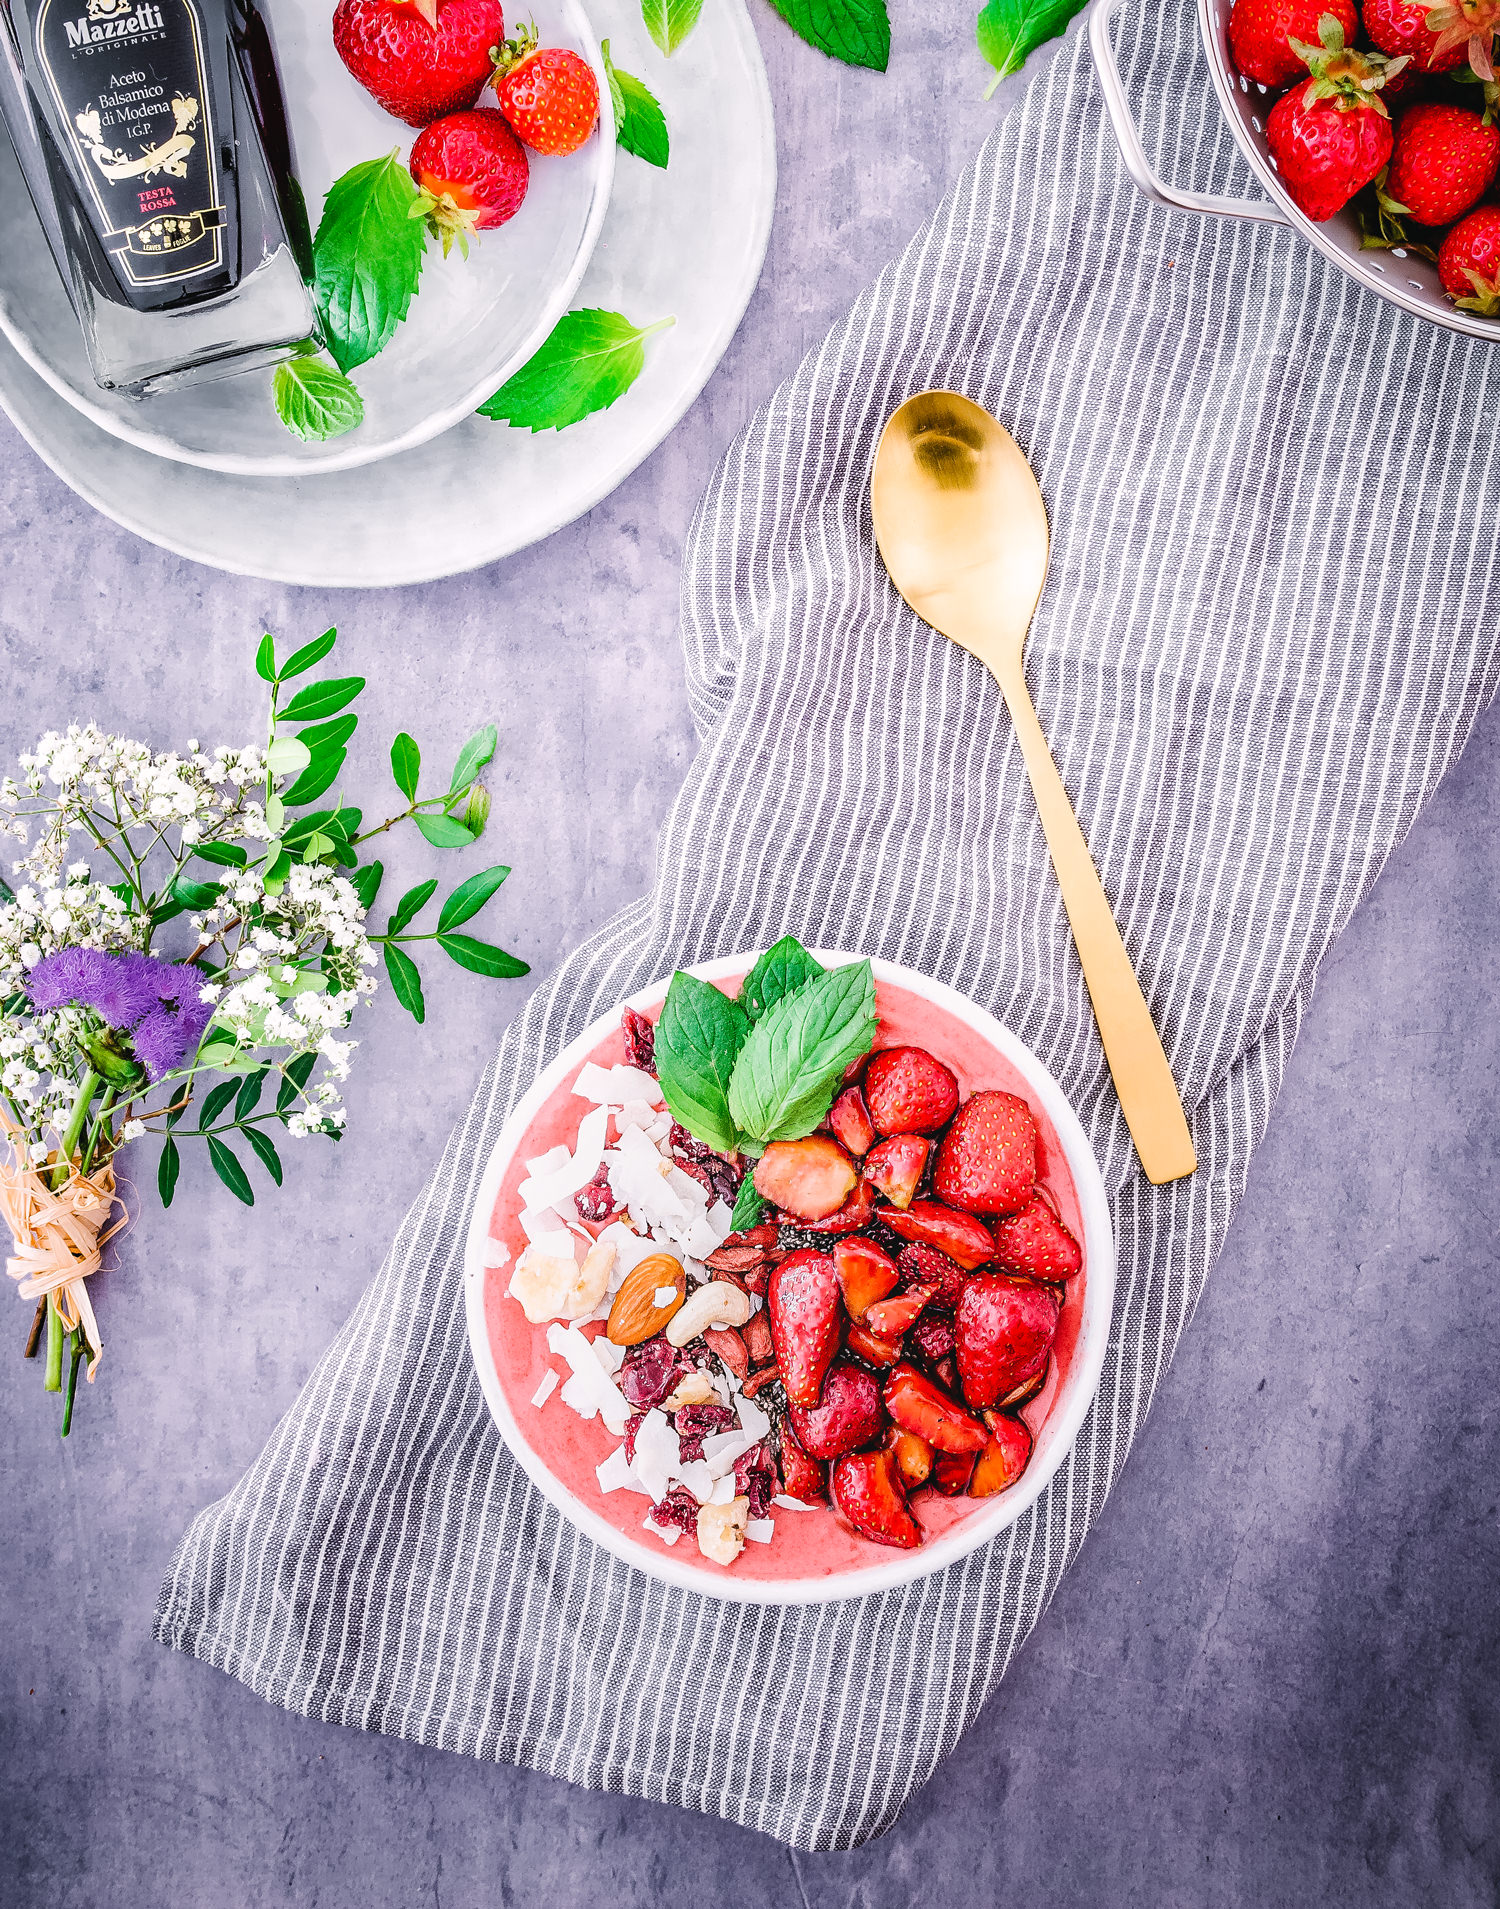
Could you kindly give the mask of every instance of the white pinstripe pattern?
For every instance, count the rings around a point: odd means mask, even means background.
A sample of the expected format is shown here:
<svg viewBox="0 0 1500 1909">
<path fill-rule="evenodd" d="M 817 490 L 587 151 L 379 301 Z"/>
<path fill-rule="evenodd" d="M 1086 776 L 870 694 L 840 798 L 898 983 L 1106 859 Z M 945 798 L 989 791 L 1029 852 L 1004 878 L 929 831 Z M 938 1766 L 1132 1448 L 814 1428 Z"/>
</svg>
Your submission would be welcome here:
<svg viewBox="0 0 1500 1909">
<path fill-rule="evenodd" d="M 380 1274 L 245 1481 L 193 1523 L 163 1589 L 156 1631 L 289 1708 L 718 1814 L 808 1848 L 845 1848 L 888 1826 L 971 1720 L 1043 1609 L 1123 1463 L 1228 1226 L 1322 957 L 1496 689 L 1499 355 L 1371 301 L 1288 233 L 1170 216 L 1136 198 L 1117 165 L 1078 41 L 1061 53 L 920 235 L 750 425 L 714 475 L 691 534 L 682 599 L 690 697 L 706 743 L 662 834 L 657 887 L 569 959 L 513 1027 Z M 765 942 L 784 931 L 913 963 L 983 1001 L 1043 1056 L 1079 1107 L 1112 1189 L 1121 1258 L 1114 1333 L 1098 1399 L 1073 1455 L 1038 1505 L 996 1544 L 901 1594 L 802 1611 L 729 1606 L 655 1586 L 578 1538 L 528 1487 L 491 1429 L 465 1347 L 459 1264 L 466 1216 L 497 1128 L 538 1065 L 612 1003 L 675 965 Z M 959 384 L 1013 425 L 1054 508 L 1055 559 L 1028 656 L 1037 701 L 1191 1109 L 1201 1165 L 1192 1181 L 1152 1190 L 1134 1169 L 1014 740 L 980 667 L 917 625 L 890 590 L 871 541 L 864 486 L 879 425 L 901 396 L 929 384 Z M 1253 190 L 1214 109 L 1186 0 L 1141 13 L 1121 52 L 1158 165 L 1204 191 Z"/>
</svg>

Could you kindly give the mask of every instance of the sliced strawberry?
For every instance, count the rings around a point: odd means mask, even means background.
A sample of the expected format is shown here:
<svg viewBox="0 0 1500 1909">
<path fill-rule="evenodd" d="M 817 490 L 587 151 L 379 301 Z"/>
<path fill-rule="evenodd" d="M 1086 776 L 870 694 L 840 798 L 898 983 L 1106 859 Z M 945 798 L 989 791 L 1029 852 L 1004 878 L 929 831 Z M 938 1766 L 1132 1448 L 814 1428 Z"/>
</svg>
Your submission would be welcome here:
<svg viewBox="0 0 1500 1909">
<path fill-rule="evenodd" d="M 957 1361 L 965 1399 L 974 1409 L 992 1406 L 1045 1366 L 1060 1316 L 1060 1304 L 1054 1288 L 1006 1275 L 982 1274 L 968 1280 L 955 1317 Z"/>
<path fill-rule="evenodd" d="M 992 1423 L 992 1433 L 985 1447 L 978 1457 L 968 1485 L 969 1495 L 976 1497 L 986 1497 L 1006 1490 L 1020 1478 L 1029 1463 L 1033 1448 L 1032 1434 L 1022 1419 L 998 1415 Z"/>
<path fill-rule="evenodd" d="M 880 1436 L 885 1424 L 879 1385 L 872 1374 L 844 1360 L 833 1364 L 825 1377 L 818 1403 L 809 1409 L 795 1404 L 789 1407 L 789 1416 L 797 1441 L 811 1457 L 826 1461 L 871 1443 Z"/>
<path fill-rule="evenodd" d="M 846 1309 L 854 1321 L 862 1320 L 871 1304 L 884 1298 L 896 1288 L 899 1276 L 896 1264 L 883 1249 L 866 1236 L 839 1238 L 834 1245 L 833 1258 Z"/>
<path fill-rule="evenodd" d="M 950 1312 L 935 1309 L 930 1306 L 922 1315 L 911 1330 L 908 1342 L 914 1354 L 934 1366 L 954 1353 L 956 1343 L 953 1317 Z"/>
<path fill-rule="evenodd" d="M 951 1309 L 957 1305 L 967 1276 L 964 1268 L 946 1254 L 929 1245 L 915 1241 L 904 1246 L 897 1260 L 898 1271 L 905 1285 L 931 1285 L 934 1289 L 934 1304 Z"/>
<path fill-rule="evenodd" d="M 940 1494 L 947 1496 L 961 1495 L 967 1491 L 976 1460 L 976 1454 L 971 1451 L 963 1453 L 936 1453 L 930 1482 Z"/>
<path fill-rule="evenodd" d="M 877 1138 L 861 1089 L 856 1085 L 844 1089 L 833 1102 L 828 1118 L 828 1124 L 834 1135 L 853 1157 L 860 1158 L 874 1146 Z"/>
<path fill-rule="evenodd" d="M 898 1134 L 886 1139 L 872 1149 L 864 1163 L 864 1172 L 879 1193 L 900 1209 L 908 1209 L 914 1197 L 932 1144 L 927 1138 L 914 1134 Z"/>
<path fill-rule="evenodd" d="M 968 1271 L 987 1264 L 994 1259 L 994 1243 L 989 1231 L 979 1219 L 970 1214 L 957 1212 L 934 1201 L 916 1201 L 905 1211 L 893 1208 L 881 1209 L 880 1218 L 903 1239 L 932 1246 Z"/>
<path fill-rule="evenodd" d="M 826 1136 L 814 1135 L 801 1140 L 771 1142 L 754 1168 L 754 1186 L 765 1200 L 806 1222 L 820 1221 L 840 1210 L 858 1178 L 854 1164 L 839 1143 Z"/>
<path fill-rule="evenodd" d="M 801 1445 L 789 1425 L 783 1423 L 780 1435 L 781 1440 L 779 1469 L 784 1494 L 805 1503 L 819 1502 L 827 1497 L 826 1470 L 824 1464 L 814 1459 Z"/>
<path fill-rule="evenodd" d="M 772 1272 L 767 1291 L 767 1308 L 778 1362 L 789 1403 L 807 1406 L 817 1405 L 823 1379 L 839 1347 L 843 1314 L 842 1298 L 832 1257 L 812 1249 L 804 1249 L 791 1254 Z"/>
<path fill-rule="evenodd" d="M 881 1396 L 892 1422 L 903 1430 L 916 1433 L 937 1451 L 951 1453 L 976 1452 L 984 1448 L 989 1436 L 984 1425 L 946 1396 L 933 1382 L 908 1364 L 899 1364 L 887 1379 Z"/>
<path fill-rule="evenodd" d="M 935 1454 L 928 1442 L 916 1433 L 892 1426 L 886 1436 L 885 1445 L 894 1455 L 903 1486 L 909 1491 L 916 1489 L 927 1482 L 931 1472 Z"/>
<path fill-rule="evenodd" d="M 1050 1366 L 1050 1356 L 1040 1364 L 1032 1375 L 1019 1383 L 999 1401 L 998 1409 L 1002 1411 L 1017 1411 L 1042 1391 L 1046 1383 Z"/>
<path fill-rule="evenodd" d="M 907 1505 L 893 1453 L 884 1451 L 850 1454 L 839 1458 L 832 1467 L 830 1484 L 833 1502 L 859 1533 L 876 1542 L 903 1548 L 916 1548 L 922 1541 L 921 1530 Z"/>
<path fill-rule="evenodd" d="M 870 1365 L 889 1368 L 901 1356 L 901 1340 L 880 1337 L 861 1324 L 854 1323 L 847 1329 L 846 1347 Z"/>
<path fill-rule="evenodd" d="M 861 1178 L 841 1208 L 816 1224 L 820 1232 L 840 1234 L 856 1232 L 868 1226 L 875 1216 L 875 1190 L 868 1180 Z"/>
<path fill-rule="evenodd" d="M 934 1288 L 919 1286 L 905 1292 L 882 1300 L 866 1309 L 866 1324 L 871 1331 L 884 1338 L 900 1338 L 917 1320 L 933 1296 Z"/>
<path fill-rule="evenodd" d="M 997 1219 L 992 1229 L 998 1265 L 1007 1271 L 1033 1279 L 1065 1282 L 1081 1270 L 1082 1256 L 1078 1241 L 1058 1218 L 1049 1201 L 1040 1193 L 1017 1213 Z"/>
<path fill-rule="evenodd" d="M 999 1090 L 974 1093 L 955 1117 L 940 1145 L 935 1165 L 932 1189 L 948 1205 L 970 1213 L 1001 1214 L 1017 1211 L 1031 1196 L 1036 1170 L 1036 1125 L 1025 1099 Z"/>
<path fill-rule="evenodd" d="M 870 1057 L 864 1076 L 864 1097 L 875 1128 L 881 1135 L 933 1132 L 949 1121 L 958 1105 L 958 1083 L 952 1072 L 927 1051 L 910 1045 L 877 1051 Z"/>
</svg>

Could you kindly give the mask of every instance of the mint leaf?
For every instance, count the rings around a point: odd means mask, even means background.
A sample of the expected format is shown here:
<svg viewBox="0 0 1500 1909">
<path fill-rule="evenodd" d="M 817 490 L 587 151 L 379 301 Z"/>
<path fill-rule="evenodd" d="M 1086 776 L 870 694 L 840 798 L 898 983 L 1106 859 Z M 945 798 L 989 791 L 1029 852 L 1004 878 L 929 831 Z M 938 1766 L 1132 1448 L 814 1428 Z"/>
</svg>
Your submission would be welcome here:
<svg viewBox="0 0 1500 1909">
<path fill-rule="evenodd" d="M 385 963 L 393 990 L 399 1003 L 421 1024 L 425 1018 L 425 1005 L 419 972 L 414 962 L 399 948 L 387 942 L 384 946 Z"/>
<path fill-rule="evenodd" d="M 976 37 L 981 54 L 997 71 L 984 96 L 989 97 L 1002 78 L 1020 71 L 1026 59 L 1039 45 L 1062 34 L 1073 17 L 1086 4 L 1086 0 L 988 0 L 976 19 Z"/>
<path fill-rule="evenodd" d="M 734 1232 L 744 1231 L 757 1224 L 768 1203 L 756 1190 L 752 1174 L 747 1171 L 739 1187 L 731 1218 L 731 1227 Z"/>
<path fill-rule="evenodd" d="M 775 1002 L 826 970 L 790 935 L 783 938 L 762 954 L 741 986 L 739 999 L 752 1021 L 759 1019 Z"/>
<path fill-rule="evenodd" d="M 844 63 L 885 72 L 889 62 L 890 29 L 885 0 L 772 0 L 772 4 L 797 35 L 825 54 Z"/>
<path fill-rule="evenodd" d="M 327 679 L 305 687 L 293 697 L 292 701 L 277 713 L 277 721 L 308 721 L 331 716 L 360 693 L 366 685 L 366 679 L 357 676 L 338 679 Z"/>
<path fill-rule="evenodd" d="M 728 1105 L 735 1124 L 746 1134 L 761 1141 L 801 1138 L 812 1132 L 829 1110 L 835 1090 L 849 1064 L 870 1049 L 876 1029 L 874 982 L 868 959 L 816 976 L 774 1003 L 750 1029 L 729 1083 Z"/>
<path fill-rule="evenodd" d="M 459 965 L 473 972 L 495 978 L 518 978 L 530 972 L 529 964 L 499 948 L 466 935 L 440 932 L 437 937 L 438 945 Z"/>
<path fill-rule="evenodd" d="M 295 652 L 278 673 L 278 679 L 283 682 L 304 672 L 318 663 L 332 650 L 337 640 L 337 628 L 330 628 Z"/>
<path fill-rule="evenodd" d="M 438 933 L 443 934 L 467 921 L 483 907 L 509 874 L 510 868 L 497 865 L 468 878 L 448 896 L 441 909 L 438 922 Z"/>
<path fill-rule="evenodd" d="M 414 740 L 404 732 L 400 732 L 393 743 L 391 751 L 391 764 L 393 777 L 399 789 L 411 801 L 415 801 L 420 767 L 420 750 Z"/>
<path fill-rule="evenodd" d="M 610 56 L 609 40 L 605 38 L 601 46 L 613 108 L 617 143 L 621 148 L 655 166 L 665 169 L 669 164 L 670 140 L 663 112 L 658 102 L 640 79 L 615 67 Z"/>
<path fill-rule="evenodd" d="M 456 761 L 450 785 L 450 794 L 457 794 L 469 786 L 479 772 L 493 757 L 497 742 L 496 725 L 490 724 L 470 738 L 462 748 Z"/>
<path fill-rule="evenodd" d="M 673 975 L 655 1035 L 655 1064 L 664 1097 L 675 1120 L 706 1145 L 724 1153 L 734 1151 L 738 1144 L 737 1126 L 730 1111 L 729 1084 L 750 1025 L 744 1009 L 714 986 L 680 971 Z"/>
<path fill-rule="evenodd" d="M 313 355 L 300 355 L 276 367 L 274 382 L 274 396 L 278 417 L 292 434 L 306 441 L 322 441 L 347 432 L 359 426 L 364 417 L 362 397 L 352 383 L 334 366 Z"/>
<path fill-rule="evenodd" d="M 388 343 L 416 291 L 426 242 L 426 223 L 409 216 L 418 190 L 395 150 L 387 156 L 351 167 L 330 186 L 314 243 L 314 294 L 335 362 L 345 373 L 372 358 Z"/>
<path fill-rule="evenodd" d="M 599 410 L 609 407 L 631 386 L 644 367 L 644 339 L 676 322 L 671 317 L 639 329 L 621 314 L 587 308 L 565 314 L 538 352 L 478 409 L 480 415 L 531 430 L 562 429 Z"/>
<path fill-rule="evenodd" d="M 641 0 L 643 20 L 652 39 L 662 53 L 669 57 L 693 29 L 701 11 L 703 0 Z"/>
</svg>

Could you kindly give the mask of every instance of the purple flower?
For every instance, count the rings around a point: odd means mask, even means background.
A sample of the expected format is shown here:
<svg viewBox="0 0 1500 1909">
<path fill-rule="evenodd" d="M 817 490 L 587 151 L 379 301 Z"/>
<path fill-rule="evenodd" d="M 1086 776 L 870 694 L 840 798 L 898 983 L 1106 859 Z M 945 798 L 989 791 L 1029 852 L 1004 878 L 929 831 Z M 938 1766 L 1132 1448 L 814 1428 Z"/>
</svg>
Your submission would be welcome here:
<svg viewBox="0 0 1500 1909">
<path fill-rule="evenodd" d="M 136 1058 L 156 1080 L 195 1053 L 214 1008 L 198 999 L 204 979 L 196 968 L 163 962 L 138 953 L 112 954 L 88 948 L 67 948 L 46 956 L 30 971 L 25 984 L 36 1012 L 45 1012 L 71 1004 L 91 1008 L 114 1030 L 129 1034 Z"/>
<path fill-rule="evenodd" d="M 204 980 L 198 969 L 146 960 L 146 965 L 154 970 L 155 1004 L 132 1031 L 132 1044 L 137 1058 L 155 1081 L 195 1054 L 213 1012 L 213 1006 L 198 999 Z"/>
</svg>

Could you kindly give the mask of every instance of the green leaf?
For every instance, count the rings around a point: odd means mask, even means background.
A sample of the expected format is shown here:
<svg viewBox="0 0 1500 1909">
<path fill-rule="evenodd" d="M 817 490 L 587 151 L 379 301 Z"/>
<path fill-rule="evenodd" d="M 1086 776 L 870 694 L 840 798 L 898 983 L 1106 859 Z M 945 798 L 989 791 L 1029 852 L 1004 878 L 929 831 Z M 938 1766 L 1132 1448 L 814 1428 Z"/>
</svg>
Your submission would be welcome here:
<svg viewBox="0 0 1500 1909">
<path fill-rule="evenodd" d="M 770 0 L 773 6 L 798 36 L 827 55 L 846 64 L 885 72 L 889 62 L 890 29 L 885 0 Z"/>
<path fill-rule="evenodd" d="M 247 860 L 246 851 L 237 844 L 226 842 L 209 842 L 197 844 L 193 850 L 194 856 L 217 865 L 243 868 Z"/>
<path fill-rule="evenodd" d="M 461 822 L 451 816 L 418 814 L 413 819 L 418 829 L 429 843 L 438 848 L 462 847 L 471 845 L 475 839 L 473 833 Z"/>
<path fill-rule="evenodd" d="M 396 150 L 384 157 L 358 164 L 341 175 L 330 187 L 314 242 L 314 294 L 333 358 L 345 373 L 372 358 L 388 343 L 417 289 L 427 235 L 425 223 L 410 216 L 418 190 Z"/>
<path fill-rule="evenodd" d="M 381 862 L 375 861 L 356 869 L 350 878 L 362 908 L 367 912 L 372 908 L 382 882 L 384 870 Z"/>
<path fill-rule="evenodd" d="M 731 1218 L 731 1229 L 736 1232 L 744 1231 L 758 1223 L 768 1204 L 755 1188 L 752 1174 L 747 1171 L 738 1191 Z"/>
<path fill-rule="evenodd" d="M 655 1065 L 666 1102 L 676 1121 L 706 1145 L 720 1151 L 733 1151 L 737 1144 L 737 1130 L 727 1093 L 736 1062 L 750 1027 L 746 1011 L 711 984 L 679 971 L 673 975 L 655 1034 Z"/>
<path fill-rule="evenodd" d="M 391 762 L 393 777 L 399 789 L 411 801 L 415 801 L 420 767 L 420 751 L 415 741 L 403 731 L 396 737 L 391 750 Z"/>
<path fill-rule="evenodd" d="M 750 1029 L 729 1082 L 728 1103 L 735 1125 L 753 1138 L 764 1141 L 801 1138 L 812 1132 L 828 1111 L 835 1090 L 849 1064 L 870 1049 L 876 1029 L 874 980 L 868 959 L 816 976 L 774 1003 Z"/>
<path fill-rule="evenodd" d="M 279 736 L 272 743 L 266 753 L 266 765 L 269 773 L 275 776 L 297 775 L 308 766 L 311 760 L 311 751 L 305 742 L 294 736 Z"/>
<path fill-rule="evenodd" d="M 163 1208 L 171 1207 L 180 1169 L 180 1154 L 176 1143 L 169 1133 L 165 1139 L 158 1166 L 158 1188 Z"/>
<path fill-rule="evenodd" d="M 333 720 L 311 725 L 301 730 L 299 738 L 311 751 L 314 762 L 327 751 L 343 748 L 358 727 L 359 717 L 353 713 L 348 713 Z"/>
<path fill-rule="evenodd" d="M 385 963 L 392 987 L 398 1001 L 420 1025 L 425 1019 L 425 1006 L 419 972 L 414 962 L 399 948 L 387 942 L 384 946 Z"/>
<path fill-rule="evenodd" d="M 347 752 L 341 747 L 320 752 L 291 786 L 282 792 L 282 799 L 287 806 L 299 806 L 312 801 L 323 795 L 337 778 L 346 759 Z"/>
<path fill-rule="evenodd" d="M 639 329 L 620 313 L 585 308 L 565 314 L 538 352 L 479 409 L 481 415 L 535 432 L 566 427 L 614 403 L 633 384 L 645 365 L 644 340 L 676 322 L 669 318 Z"/>
<path fill-rule="evenodd" d="M 284 1078 L 278 1092 L 276 1107 L 277 1113 L 283 1113 L 292 1105 L 298 1094 L 306 1085 L 316 1063 L 316 1053 L 308 1052 L 296 1056 L 283 1068 Z"/>
<path fill-rule="evenodd" d="M 248 1206 L 254 1206 L 254 1194 L 244 1170 L 234 1153 L 221 1141 L 209 1135 L 207 1142 L 211 1162 L 217 1175 L 235 1196 Z"/>
<path fill-rule="evenodd" d="M 518 978 L 530 972 L 530 965 L 499 948 L 466 935 L 442 933 L 437 936 L 437 944 L 459 965 L 472 972 L 492 978 Z"/>
<path fill-rule="evenodd" d="M 276 1185 L 280 1187 L 283 1183 L 283 1170 L 275 1145 L 268 1134 L 262 1128 L 252 1127 L 244 1130 L 244 1136 Z"/>
<path fill-rule="evenodd" d="M 997 71 L 986 93 L 987 98 L 1002 78 L 1020 71 L 1026 59 L 1037 47 L 1063 33 L 1071 19 L 1085 6 L 1087 0 L 988 0 L 976 19 L 976 39 L 983 58 Z"/>
<path fill-rule="evenodd" d="M 825 971 L 793 936 L 787 935 L 762 954 L 741 986 L 739 999 L 752 1021 L 759 1019 L 775 1002 Z"/>
<path fill-rule="evenodd" d="M 260 1099 L 267 1075 L 267 1069 L 261 1068 L 257 1072 L 247 1075 L 240 1087 L 235 1103 L 234 1117 L 235 1123 L 241 1123 L 254 1111 Z"/>
<path fill-rule="evenodd" d="M 215 882 L 204 883 L 188 880 L 180 871 L 172 881 L 169 892 L 173 900 L 180 904 L 183 910 L 201 911 L 212 907 L 219 899 L 223 891 L 223 885 Z"/>
<path fill-rule="evenodd" d="M 114 893 L 124 906 L 127 914 L 134 912 L 135 892 L 129 883 L 109 884 L 109 892 Z M 0 903 L 14 898 L 11 891 L 6 887 L 4 893 L 0 895 Z"/>
<path fill-rule="evenodd" d="M 601 46 L 613 109 L 618 146 L 660 169 L 669 166 L 670 140 L 663 112 L 658 102 L 640 79 L 615 67 L 611 59 L 609 42 L 606 38 Z"/>
<path fill-rule="evenodd" d="M 265 633 L 261 637 L 256 656 L 255 663 L 256 672 L 265 681 L 274 683 L 276 679 L 274 656 L 274 642 L 270 633 Z"/>
<path fill-rule="evenodd" d="M 240 1082 L 232 1079 L 217 1084 L 207 1095 L 202 1104 L 199 1116 L 199 1127 L 204 1130 L 214 1125 L 219 1116 L 240 1091 Z"/>
<path fill-rule="evenodd" d="M 450 785 L 450 794 L 457 794 L 468 787 L 479 772 L 493 757 L 497 742 L 496 725 L 490 724 L 470 738 L 462 748 L 456 761 Z"/>
<path fill-rule="evenodd" d="M 438 885 L 437 878 L 432 878 L 408 890 L 401 898 L 387 925 L 386 933 L 394 935 L 398 934 L 404 929 L 433 895 Z"/>
<path fill-rule="evenodd" d="M 335 679 L 327 679 L 303 688 L 286 707 L 278 712 L 277 721 L 310 721 L 331 716 L 361 692 L 366 685 L 366 678 L 355 676 Z M 305 731 L 302 740 L 307 740 Z"/>
<path fill-rule="evenodd" d="M 285 682 L 313 667 L 331 652 L 337 640 L 337 628 L 330 628 L 304 646 L 295 651 L 279 673 L 279 680 Z"/>
<path fill-rule="evenodd" d="M 700 14 L 703 0 L 642 0 L 642 18 L 653 41 L 661 52 L 669 57 L 691 32 Z"/>
<path fill-rule="evenodd" d="M 274 379 L 274 398 L 279 419 L 292 434 L 306 441 L 322 441 L 351 431 L 363 421 L 364 411 L 362 396 L 342 371 L 313 355 L 300 355 L 277 366 Z"/>
<path fill-rule="evenodd" d="M 452 892 L 443 905 L 438 922 L 438 930 L 440 934 L 457 927 L 469 919 L 481 909 L 507 877 L 511 869 L 504 866 L 494 866 L 470 877 Z"/>
</svg>

